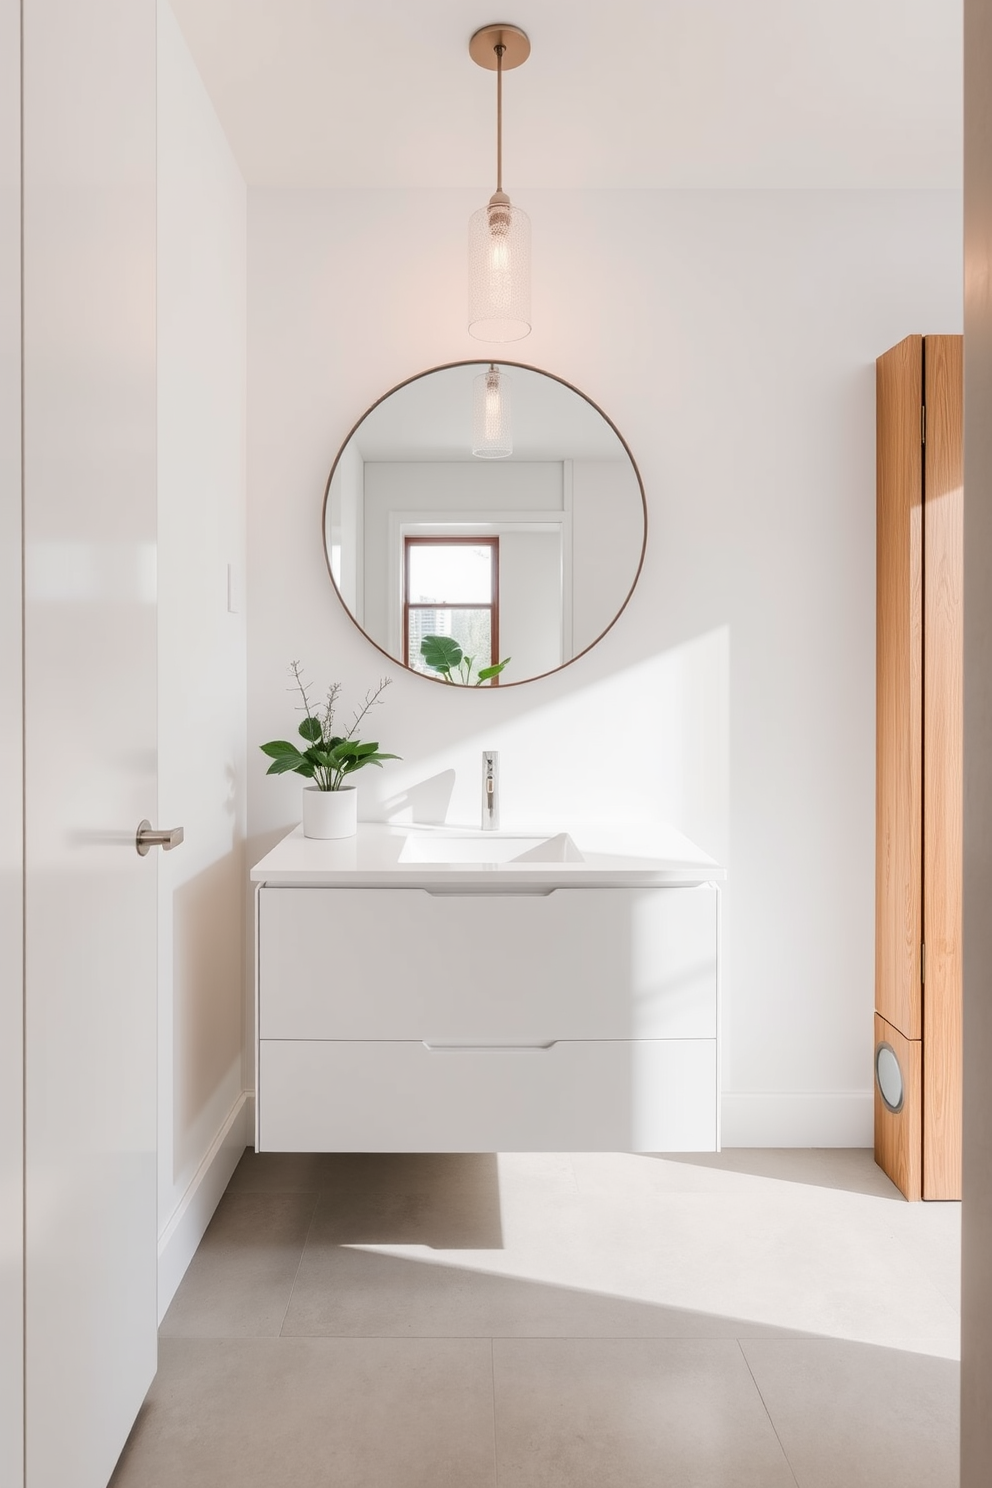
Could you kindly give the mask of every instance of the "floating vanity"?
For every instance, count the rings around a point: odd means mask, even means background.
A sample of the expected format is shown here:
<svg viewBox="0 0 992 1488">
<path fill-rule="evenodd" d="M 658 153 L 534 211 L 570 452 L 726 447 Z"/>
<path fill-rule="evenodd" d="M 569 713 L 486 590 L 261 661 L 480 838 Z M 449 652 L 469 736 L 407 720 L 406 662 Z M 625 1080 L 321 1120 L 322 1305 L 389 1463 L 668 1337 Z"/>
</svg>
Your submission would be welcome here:
<svg viewBox="0 0 992 1488">
<path fill-rule="evenodd" d="M 334 841 L 306 839 L 298 827 L 251 870 L 256 889 L 256 1147 L 268 1151 L 715 1150 L 719 1145 L 719 881 L 725 872 L 677 832 L 661 832 L 649 857 L 602 850 L 610 844 L 563 833 L 484 833 L 456 829 L 361 824 L 356 837 Z"/>
</svg>

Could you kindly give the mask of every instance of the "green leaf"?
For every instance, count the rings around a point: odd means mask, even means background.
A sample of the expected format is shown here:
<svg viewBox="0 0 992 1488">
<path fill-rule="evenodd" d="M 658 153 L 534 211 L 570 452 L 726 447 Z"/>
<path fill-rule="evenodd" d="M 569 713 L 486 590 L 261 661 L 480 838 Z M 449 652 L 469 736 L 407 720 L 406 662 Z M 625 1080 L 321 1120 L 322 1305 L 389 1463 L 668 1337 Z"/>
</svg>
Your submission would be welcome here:
<svg viewBox="0 0 992 1488">
<path fill-rule="evenodd" d="M 336 765 L 345 760 L 355 757 L 356 753 L 356 747 L 351 741 L 343 740 L 333 748 L 327 751 L 330 760 Z"/>
<path fill-rule="evenodd" d="M 295 745 L 286 741 L 273 741 L 260 746 L 262 752 L 271 757 L 276 758 L 283 756 L 302 758 L 300 752 Z"/>
<path fill-rule="evenodd" d="M 370 754 L 366 753 L 352 758 L 341 766 L 343 774 L 352 773 L 368 764 L 372 764 L 381 767 L 382 760 L 399 759 L 399 756 L 388 753 L 382 753 Z"/>
<path fill-rule="evenodd" d="M 378 749 L 378 742 L 367 742 L 363 743 L 355 743 L 355 750 L 358 755 L 374 754 Z"/>
<path fill-rule="evenodd" d="M 428 666 L 443 673 L 449 672 L 451 668 L 459 666 L 463 658 L 462 649 L 453 638 L 445 636 L 428 635 L 423 637 L 420 649 L 421 655 Z"/>
<path fill-rule="evenodd" d="M 314 770 L 301 755 L 296 753 L 295 757 L 286 755 L 281 756 L 273 761 L 266 773 L 272 775 L 286 773 L 294 771 L 306 776 L 312 776 Z"/>
<path fill-rule="evenodd" d="M 299 734 L 311 743 L 316 744 L 322 741 L 322 732 L 320 724 L 316 718 L 308 716 L 303 719 L 299 726 Z"/>
<path fill-rule="evenodd" d="M 513 658 L 508 658 L 496 664 L 486 668 L 481 668 L 478 673 L 478 681 L 481 682 L 501 673 L 508 663 Z"/>
</svg>

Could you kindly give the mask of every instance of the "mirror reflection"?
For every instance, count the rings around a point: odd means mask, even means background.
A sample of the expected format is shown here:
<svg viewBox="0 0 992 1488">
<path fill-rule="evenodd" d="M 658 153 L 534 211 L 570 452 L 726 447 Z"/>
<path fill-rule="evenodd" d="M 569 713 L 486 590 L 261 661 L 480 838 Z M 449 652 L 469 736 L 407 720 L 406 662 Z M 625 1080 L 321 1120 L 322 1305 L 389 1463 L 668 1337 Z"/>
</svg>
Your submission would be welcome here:
<svg viewBox="0 0 992 1488">
<path fill-rule="evenodd" d="M 609 629 L 626 603 L 640 570 L 646 534 L 646 512 L 640 477 L 625 444 L 607 417 L 585 396 L 555 376 L 513 363 L 468 362 L 435 369 L 398 386 L 376 403 L 355 427 L 336 458 L 324 496 L 324 540 L 328 566 L 339 597 L 356 624 L 389 658 L 446 685 L 508 686 L 552 672 L 590 648 Z"/>
</svg>

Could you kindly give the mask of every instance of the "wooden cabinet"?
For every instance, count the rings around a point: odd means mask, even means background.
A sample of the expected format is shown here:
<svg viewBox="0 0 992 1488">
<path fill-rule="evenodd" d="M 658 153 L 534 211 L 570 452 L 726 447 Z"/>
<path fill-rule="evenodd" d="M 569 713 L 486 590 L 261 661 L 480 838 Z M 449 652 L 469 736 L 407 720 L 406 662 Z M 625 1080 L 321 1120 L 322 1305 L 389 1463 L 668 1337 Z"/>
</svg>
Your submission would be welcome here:
<svg viewBox="0 0 992 1488">
<path fill-rule="evenodd" d="M 875 1156 L 907 1198 L 950 1199 L 961 1198 L 961 986 L 963 559 L 962 337 L 911 335 L 877 361 L 877 595 Z M 879 1050 L 885 1047 L 891 1085 L 878 1078 Z"/>
<path fill-rule="evenodd" d="M 278 886 L 262 883 L 257 896 L 257 1145 L 259 1150 L 414 1151 L 573 1150 L 715 1150 L 718 1146 L 718 892 L 712 884 L 684 887 L 592 887 L 485 893 L 423 887 Z"/>
</svg>

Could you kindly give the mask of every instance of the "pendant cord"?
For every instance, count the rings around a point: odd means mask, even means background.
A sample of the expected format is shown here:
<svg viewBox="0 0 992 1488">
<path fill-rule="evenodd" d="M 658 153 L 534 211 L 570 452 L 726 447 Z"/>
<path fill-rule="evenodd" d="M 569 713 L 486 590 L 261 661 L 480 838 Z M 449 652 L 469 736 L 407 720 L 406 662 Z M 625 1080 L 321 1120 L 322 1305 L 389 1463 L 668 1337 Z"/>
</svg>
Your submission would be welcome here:
<svg viewBox="0 0 992 1488">
<path fill-rule="evenodd" d="M 497 57 L 497 192 L 502 192 L 502 66 L 503 56 L 506 49 L 504 43 L 499 43 L 494 47 Z"/>
</svg>

